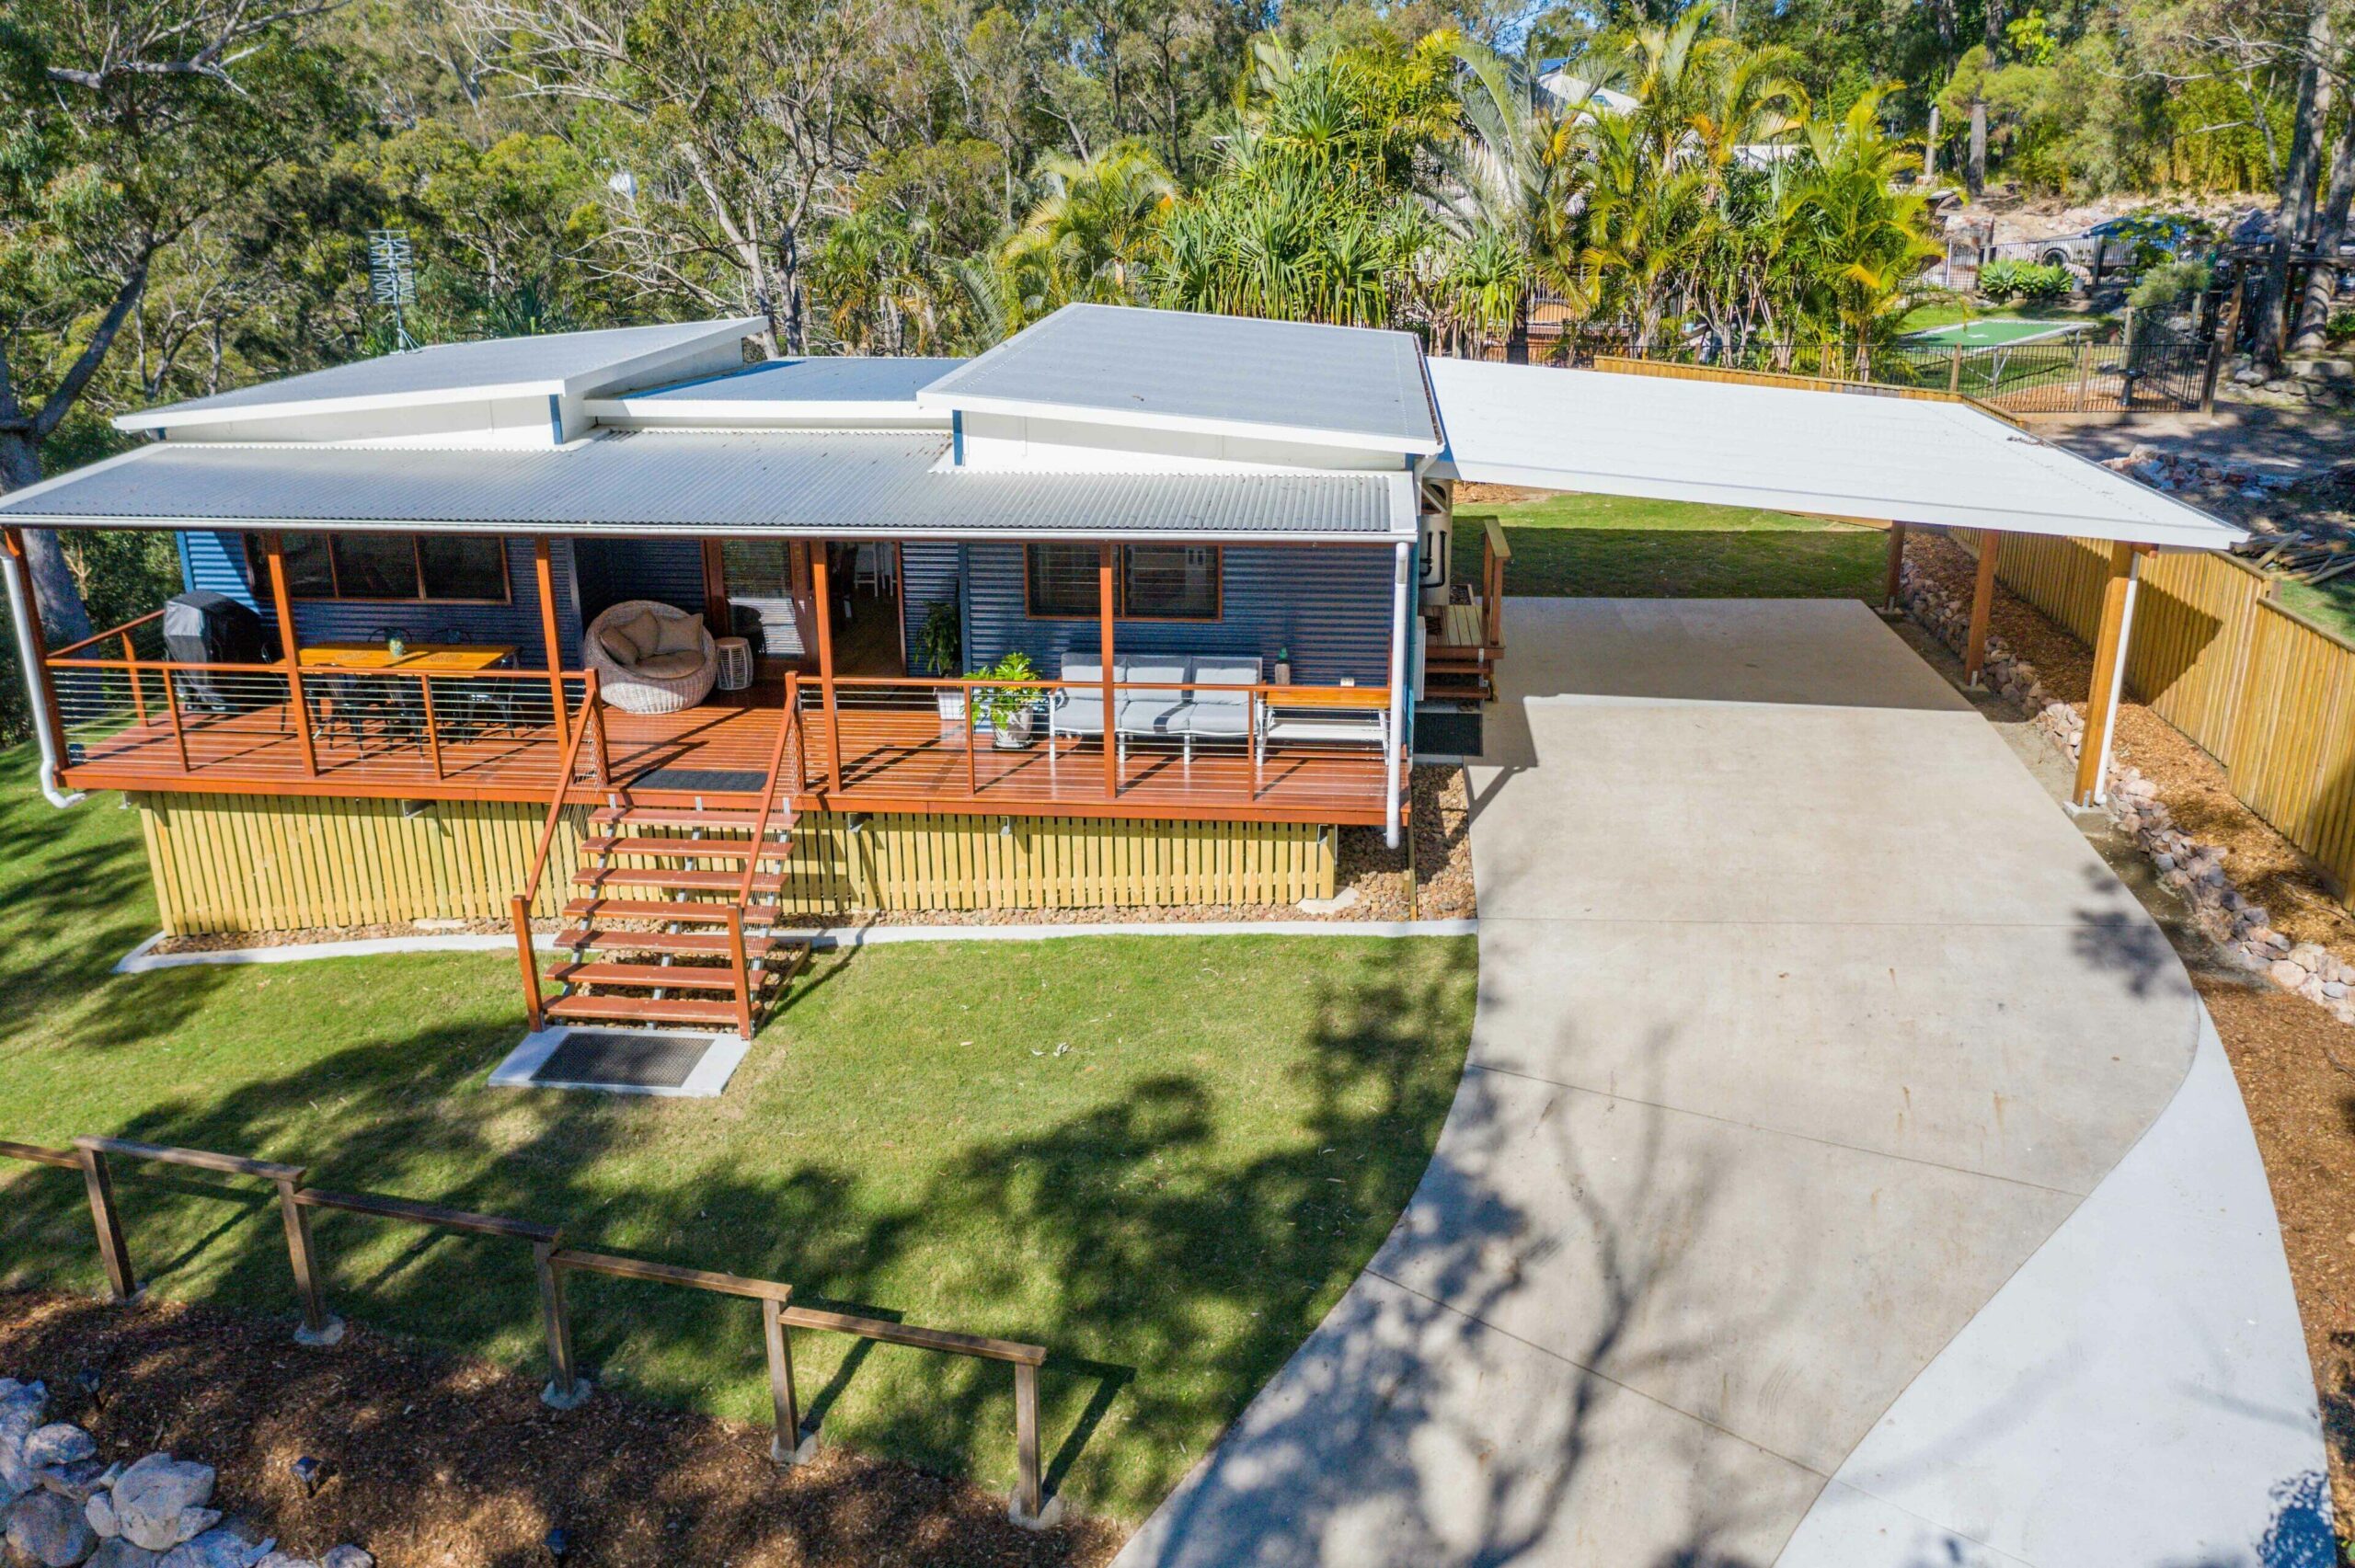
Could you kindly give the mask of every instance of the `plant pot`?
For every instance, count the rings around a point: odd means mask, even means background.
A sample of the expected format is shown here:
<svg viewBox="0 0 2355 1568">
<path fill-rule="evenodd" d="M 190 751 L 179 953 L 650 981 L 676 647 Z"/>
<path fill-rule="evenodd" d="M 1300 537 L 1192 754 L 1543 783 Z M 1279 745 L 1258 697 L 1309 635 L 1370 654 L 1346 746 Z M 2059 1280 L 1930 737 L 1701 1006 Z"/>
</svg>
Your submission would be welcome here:
<svg viewBox="0 0 2355 1568">
<path fill-rule="evenodd" d="M 993 746 L 1000 750 L 1020 750 L 1030 746 L 1033 738 L 1033 714 L 1026 708 L 1004 724 L 993 722 L 991 729 Z"/>
<path fill-rule="evenodd" d="M 943 731 L 963 728 L 966 706 L 966 697 L 962 692 L 940 690 L 936 692 L 936 707 Z"/>
</svg>

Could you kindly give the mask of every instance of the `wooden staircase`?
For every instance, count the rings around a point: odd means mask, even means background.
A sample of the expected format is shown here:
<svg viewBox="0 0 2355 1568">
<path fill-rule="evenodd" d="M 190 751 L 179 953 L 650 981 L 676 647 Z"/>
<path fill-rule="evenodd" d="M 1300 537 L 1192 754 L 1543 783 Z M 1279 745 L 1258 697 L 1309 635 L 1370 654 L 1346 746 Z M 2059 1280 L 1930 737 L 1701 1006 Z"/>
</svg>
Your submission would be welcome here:
<svg viewBox="0 0 2355 1568">
<path fill-rule="evenodd" d="M 1503 611 L 1506 568 L 1511 559 L 1511 547 L 1495 518 L 1483 519 L 1481 579 L 1465 602 L 1450 603 L 1425 614 L 1423 696 L 1428 699 L 1488 702 L 1496 699 L 1496 668 L 1504 652 Z"/>
<path fill-rule="evenodd" d="M 793 849 L 794 814 L 776 795 L 798 716 L 797 680 L 789 675 L 777 738 L 756 805 L 750 807 L 659 807 L 634 802 L 626 788 L 609 789 L 589 816 L 557 941 L 560 957 L 544 975 L 557 993 L 547 999 L 528 924 L 557 825 L 571 794 L 572 766 L 569 760 L 549 813 L 529 883 L 512 902 L 529 1019 L 534 1032 L 549 1024 L 675 1025 L 737 1032 L 748 1040 L 787 981 L 808 961 L 808 939 L 780 931 L 777 904 Z"/>
</svg>

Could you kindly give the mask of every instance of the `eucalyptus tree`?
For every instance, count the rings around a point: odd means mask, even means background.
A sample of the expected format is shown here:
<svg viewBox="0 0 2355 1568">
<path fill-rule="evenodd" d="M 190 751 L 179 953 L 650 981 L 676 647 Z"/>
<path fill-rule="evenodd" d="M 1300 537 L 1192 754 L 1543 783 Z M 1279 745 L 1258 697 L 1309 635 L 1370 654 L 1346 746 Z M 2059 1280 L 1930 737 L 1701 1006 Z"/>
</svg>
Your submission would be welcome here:
<svg viewBox="0 0 2355 1568">
<path fill-rule="evenodd" d="M 306 36 L 304 24 L 327 8 L 323 0 L 259 6 L 247 0 L 12 0 L 0 28 L 0 493 L 40 479 L 43 448 L 89 392 L 167 251 L 275 164 L 317 151 L 353 113 L 331 57 Z M 90 631 L 80 591 L 54 537 L 39 530 L 28 536 L 33 586 L 48 630 L 70 640 Z"/>
</svg>

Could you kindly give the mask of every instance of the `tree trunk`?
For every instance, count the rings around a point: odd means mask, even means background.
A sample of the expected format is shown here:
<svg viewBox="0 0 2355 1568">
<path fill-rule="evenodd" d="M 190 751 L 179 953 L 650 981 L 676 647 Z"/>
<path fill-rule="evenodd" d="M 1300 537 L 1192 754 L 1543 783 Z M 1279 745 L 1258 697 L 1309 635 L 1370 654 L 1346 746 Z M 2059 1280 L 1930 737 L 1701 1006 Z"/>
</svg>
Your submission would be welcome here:
<svg viewBox="0 0 2355 1568">
<path fill-rule="evenodd" d="M 1966 172 L 1966 187 L 1974 201 L 1983 194 L 1985 181 L 1987 138 L 1987 107 L 1982 96 L 1973 97 L 1970 107 L 1969 157 Z"/>
<path fill-rule="evenodd" d="M 2329 0 L 2312 0 L 2299 74 L 2291 146 L 2285 157 L 2273 240 L 2251 302 L 2255 314 L 2252 359 L 2263 371 L 2279 373 L 2284 348 L 2284 309 L 2290 256 L 2313 217 L 2324 115 L 2327 112 L 2330 90 L 2323 67 L 2331 56 L 2334 31 Z"/>
<path fill-rule="evenodd" d="M 1934 181 L 1936 176 L 1938 145 L 1941 127 L 1941 115 L 1939 106 L 1934 101 L 1930 106 L 1927 130 L 1924 142 L 1924 176 L 1925 182 Z"/>
<path fill-rule="evenodd" d="M 2304 355 L 2317 352 L 2324 347 L 2324 335 L 2333 306 L 2339 272 L 2339 252 L 2348 233 L 2350 206 L 2355 204 L 2355 106 L 2351 106 L 2335 147 L 2326 196 L 2313 231 L 2315 263 L 2309 273 L 2292 339 L 2292 350 Z"/>
<path fill-rule="evenodd" d="M 76 642 L 88 637 L 93 631 L 76 583 L 52 530 L 29 528 L 23 534 L 29 578 L 43 629 L 53 645 Z M 0 431 L 0 494 L 12 493 L 41 479 L 38 443 L 27 431 Z"/>
</svg>

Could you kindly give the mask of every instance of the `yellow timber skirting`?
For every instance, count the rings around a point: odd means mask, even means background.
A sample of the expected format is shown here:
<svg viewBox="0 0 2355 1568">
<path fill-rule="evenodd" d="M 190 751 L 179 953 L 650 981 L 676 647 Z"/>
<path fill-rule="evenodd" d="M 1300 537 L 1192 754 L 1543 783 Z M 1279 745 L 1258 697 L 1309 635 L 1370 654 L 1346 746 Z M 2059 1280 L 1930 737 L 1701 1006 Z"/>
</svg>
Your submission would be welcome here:
<svg viewBox="0 0 2355 1568">
<path fill-rule="evenodd" d="M 800 818 L 781 908 L 787 913 L 1276 904 L 1333 896 L 1336 881 L 1335 830 L 1310 825 L 952 815 L 874 815 L 861 819 L 819 812 Z M 546 808 L 523 803 L 442 802 L 406 809 L 400 801 L 154 793 L 136 796 L 165 931 L 175 935 L 401 924 L 421 920 L 501 920 L 527 874 Z M 554 917 L 578 858 L 586 809 L 564 814 L 534 914 Z"/>
</svg>

